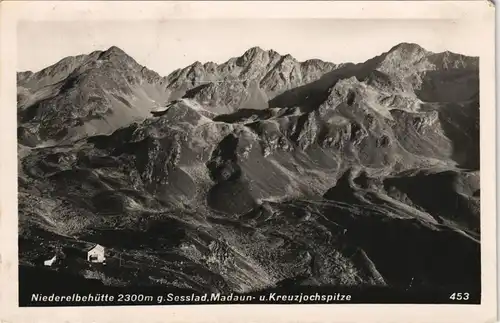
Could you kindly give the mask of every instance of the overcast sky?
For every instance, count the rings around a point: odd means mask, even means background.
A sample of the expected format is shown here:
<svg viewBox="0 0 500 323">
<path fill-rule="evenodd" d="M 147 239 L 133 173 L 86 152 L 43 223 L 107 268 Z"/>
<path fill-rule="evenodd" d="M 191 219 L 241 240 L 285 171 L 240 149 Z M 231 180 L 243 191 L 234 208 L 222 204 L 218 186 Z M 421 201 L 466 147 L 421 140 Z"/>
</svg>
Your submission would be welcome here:
<svg viewBox="0 0 500 323">
<path fill-rule="evenodd" d="M 448 50 L 469 55 L 477 55 L 481 37 L 474 25 L 469 22 L 458 23 L 450 20 L 396 20 L 285 19 L 183 20 L 114 22 L 19 22 L 18 27 L 18 60 L 17 71 L 37 71 L 58 61 L 64 57 L 89 53 L 93 51 L 106 49 L 113 45 L 120 47 L 140 63 L 162 75 L 166 75 L 177 68 L 183 67 L 196 61 L 221 63 L 232 57 L 239 56 L 250 47 L 259 46 L 265 49 L 273 49 L 282 54 L 290 54 L 299 60 L 317 58 L 335 63 L 350 62 L 361 62 L 388 50 L 393 46 L 402 42 L 414 42 L 431 51 L 441 51 Z"/>
</svg>

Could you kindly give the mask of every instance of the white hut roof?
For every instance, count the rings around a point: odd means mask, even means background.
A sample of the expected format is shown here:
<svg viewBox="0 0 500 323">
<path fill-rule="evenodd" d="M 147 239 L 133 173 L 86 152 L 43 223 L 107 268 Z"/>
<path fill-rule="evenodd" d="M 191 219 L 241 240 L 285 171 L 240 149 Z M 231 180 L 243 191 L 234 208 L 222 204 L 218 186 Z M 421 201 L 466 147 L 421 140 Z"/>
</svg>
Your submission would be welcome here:
<svg viewBox="0 0 500 323">
<path fill-rule="evenodd" d="M 89 250 L 88 251 L 88 252 L 93 251 L 104 252 L 104 247 L 98 244 L 97 244 Z"/>
</svg>

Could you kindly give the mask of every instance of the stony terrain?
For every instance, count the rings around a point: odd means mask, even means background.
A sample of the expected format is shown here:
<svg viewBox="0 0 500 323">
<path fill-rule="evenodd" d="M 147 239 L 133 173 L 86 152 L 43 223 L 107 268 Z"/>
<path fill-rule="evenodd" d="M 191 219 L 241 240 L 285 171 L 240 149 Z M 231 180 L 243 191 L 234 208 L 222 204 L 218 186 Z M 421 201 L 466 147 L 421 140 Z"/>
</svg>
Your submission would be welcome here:
<svg viewBox="0 0 500 323">
<path fill-rule="evenodd" d="M 256 47 L 222 64 L 197 62 L 163 77 L 139 64 L 117 47 L 65 59 L 39 72 L 18 72 L 19 228 L 20 267 L 39 267 L 57 250 L 66 256 L 53 270 L 99 280 L 112 286 L 159 285 L 203 291 L 248 292 L 287 284 L 294 286 L 393 286 L 399 288 L 439 288 L 480 285 L 479 84 L 479 59 L 449 52 L 432 53 L 415 44 L 402 43 L 363 64 L 335 64 L 312 59 L 301 63 L 292 57 Z M 94 242 L 106 246 L 109 260 L 106 266 L 92 266 L 70 252 L 83 250 Z"/>
</svg>

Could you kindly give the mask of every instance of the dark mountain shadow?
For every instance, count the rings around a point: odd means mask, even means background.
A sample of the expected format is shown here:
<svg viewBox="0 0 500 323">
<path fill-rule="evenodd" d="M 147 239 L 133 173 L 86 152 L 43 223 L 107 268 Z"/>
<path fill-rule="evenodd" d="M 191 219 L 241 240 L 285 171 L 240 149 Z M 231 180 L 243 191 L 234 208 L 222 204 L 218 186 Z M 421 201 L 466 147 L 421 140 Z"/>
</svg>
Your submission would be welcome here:
<svg viewBox="0 0 500 323">
<path fill-rule="evenodd" d="M 18 123 L 26 123 L 32 121 L 39 115 L 39 110 L 43 107 L 43 103 L 48 101 L 53 98 L 51 98 L 47 99 L 41 100 L 29 106 L 22 110 L 18 110 Z"/>
<path fill-rule="evenodd" d="M 173 218 L 164 218 L 160 220 L 150 221 L 145 228 L 121 229 L 117 228 L 96 230 L 87 233 L 80 238 L 87 241 L 94 241 L 99 244 L 104 245 L 110 248 L 119 248 L 123 250 L 135 250 L 145 248 L 159 250 L 169 250 L 176 247 L 186 238 L 186 234 L 192 229 L 189 224 Z"/>
<path fill-rule="evenodd" d="M 415 89 L 415 93 L 422 101 L 429 102 L 458 102 L 470 100 L 479 92 L 479 69 L 466 68 L 468 69 L 451 69 L 445 70 L 427 71 L 423 77 L 420 89 Z"/>
<path fill-rule="evenodd" d="M 250 193 L 251 191 L 248 182 L 243 179 L 239 178 L 237 179 L 230 179 L 216 184 L 208 192 L 206 201 L 211 208 L 220 212 L 230 214 L 244 214 L 249 212 L 258 205 Z"/>
<path fill-rule="evenodd" d="M 444 172 L 427 174 L 423 172 L 416 175 L 417 176 L 388 178 L 384 180 L 384 187 L 387 192 L 393 187 L 406 194 L 413 202 L 421 207 L 430 214 L 446 218 L 462 224 L 478 233 L 480 232 L 480 228 L 479 217 L 476 216 L 477 211 L 464 194 L 459 194 L 455 185 L 457 185 L 459 174 L 451 171 Z M 470 191 L 471 195 L 475 193 Z"/>
<path fill-rule="evenodd" d="M 211 86 L 210 85 L 213 83 L 207 83 L 203 84 L 193 88 L 186 91 L 182 98 L 187 98 L 191 99 L 193 98 L 204 89 Z"/>
<path fill-rule="evenodd" d="M 329 72 L 316 81 L 288 90 L 272 99 L 268 103 L 270 108 L 300 106 L 304 111 L 309 112 L 322 103 L 328 98 L 328 90 L 335 85 L 339 80 L 357 75 L 360 71 L 360 66 L 350 64 L 346 66 L 333 71 Z"/>
<path fill-rule="evenodd" d="M 281 94 L 269 101 L 269 108 L 300 106 L 306 112 L 313 110 L 327 99 L 329 93 L 329 89 L 335 85 L 339 80 L 354 77 L 361 81 L 368 77 L 376 67 L 385 57 L 386 52 L 365 62 L 356 64 L 348 63 L 337 69 L 327 73 L 317 80 L 302 86 L 291 89 Z"/>
<path fill-rule="evenodd" d="M 479 170 L 480 165 L 479 108 L 479 71 L 477 67 L 472 66 L 467 68 L 457 69 L 444 69 L 436 71 L 429 71 L 424 74 L 421 87 L 415 91 L 416 95 L 423 101 L 431 103 L 438 103 L 439 107 L 437 108 L 439 120 L 445 134 L 451 141 L 453 145 L 453 150 L 452 159 L 458 163 L 458 166 L 466 169 Z"/>
<path fill-rule="evenodd" d="M 211 178 L 216 182 L 221 182 L 227 180 L 234 180 L 240 177 L 241 173 L 240 167 L 237 163 L 237 158 L 236 151 L 238 143 L 238 138 L 232 134 L 225 137 L 218 145 L 212 154 L 211 159 L 205 164 L 210 173 Z"/>
<path fill-rule="evenodd" d="M 359 199 L 355 195 L 356 192 L 353 186 L 356 175 L 351 168 L 349 169 L 338 179 L 335 185 L 329 189 L 324 193 L 323 197 L 329 200 L 342 202 L 345 203 L 351 203 L 355 204 L 359 203 Z"/>
<path fill-rule="evenodd" d="M 233 113 L 229 114 L 225 114 L 219 115 L 213 118 L 214 121 L 218 122 L 235 123 L 244 121 L 253 117 L 257 118 L 261 120 L 270 118 L 272 115 L 269 110 L 253 109 L 240 109 Z"/>
<path fill-rule="evenodd" d="M 409 284 L 414 277 L 414 285 L 431 287 L 437 285 L 444 286 L 465 285 L 476 286 L 480 285 L 481 271 L 480 244 L 460 234 L 450 230 L 433 230 L 424 226 L 417 221 L 383 218 L 376 216 L 364 216 L 356 219 L 347 232 L 347 240 L 363 249 L 371 260 L 376 264 L 378 270 L 390 285 L 403 286 Z M 462 269 L 459 271 L 455 270 L 458 265 Z M 394 266 L 396 258 L 398 265 Z"/>
<path fill-rule="evenodd" d="M 453 147 L 452 159 L 456 161 L 461 168 L 472 170 L 480 170 L 480 122 L 479 101 L 465 104 L 448 104 L 440 108 L 438 115 L 440 122 L 446 136 L 452 141 Z"/>
</svg>

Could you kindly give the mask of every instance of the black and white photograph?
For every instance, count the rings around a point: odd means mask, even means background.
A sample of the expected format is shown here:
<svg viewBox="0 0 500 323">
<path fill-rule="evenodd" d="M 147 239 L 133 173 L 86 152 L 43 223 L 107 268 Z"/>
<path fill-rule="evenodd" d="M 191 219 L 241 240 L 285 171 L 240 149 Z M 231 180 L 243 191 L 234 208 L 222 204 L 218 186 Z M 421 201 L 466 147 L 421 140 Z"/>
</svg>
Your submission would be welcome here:
<svg viewBox="0 0 500 323">
<path fill-rule="evenodd" d="M 18 284 L 19 306 L 62 306 L 284 304 L 296 306 L 318 304 L 482 304 L 482 224 L 485 215 L 480 193 L 492 195 L 482 187 L 482 149 L 482 133 L 481 50 L 471 44 L 480 37 L 472 25 L 449 20 L 267 19 L 173 19 L 134 21 L 19 21 L 16 28 L 17 154 L 17 221 Z"/>
</svg>

